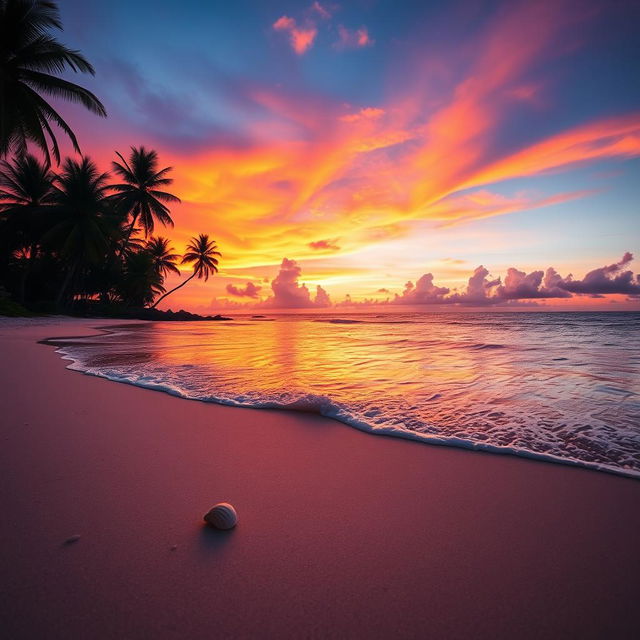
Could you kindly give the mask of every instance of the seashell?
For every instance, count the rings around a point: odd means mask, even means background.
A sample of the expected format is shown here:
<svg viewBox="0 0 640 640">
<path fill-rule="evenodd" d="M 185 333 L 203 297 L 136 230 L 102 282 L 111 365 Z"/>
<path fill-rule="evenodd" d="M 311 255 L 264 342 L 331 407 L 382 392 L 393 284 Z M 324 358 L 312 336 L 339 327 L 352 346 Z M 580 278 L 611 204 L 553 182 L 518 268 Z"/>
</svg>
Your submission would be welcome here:
<svg viewBox="0 0 640 640">
<path fill-rule="evenodd" d="M 234 507 L 228 503 L 225 502 L 214 505 L 204 517 L 205 522 L 218 529 L 227 530 L 236 526 L 238 519 L 237 513 Z"/>
</svg>

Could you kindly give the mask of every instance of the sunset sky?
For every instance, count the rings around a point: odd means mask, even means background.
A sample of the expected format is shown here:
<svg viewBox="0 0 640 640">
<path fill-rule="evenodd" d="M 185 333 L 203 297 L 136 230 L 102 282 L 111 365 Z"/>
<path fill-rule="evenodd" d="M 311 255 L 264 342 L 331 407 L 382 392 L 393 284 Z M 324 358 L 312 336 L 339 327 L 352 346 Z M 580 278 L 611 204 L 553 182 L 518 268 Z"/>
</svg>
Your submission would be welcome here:
<svg viewBox="0 0 640 640">
<path fill-rule="evenodd" d="M 158 149 L 162 166 L 174 166 L 172 190 L 184 203 L 172 209 L 176 229 L 160 230 L 180 253 L 190 236 L 203 231 L 215 238 L 223 255 L 220 274 L 207 283 L 194 281 L 166 300 L 164 307 L 209 311 L 245 304 L 266 308 L 321 308 L 346 302 L 386 301 L 428 308 L 575 308 L 640 309 L 640 261 L 631 256 L 640 252 L 640 61 L 640 3 L 620 1 L 452 2 L 361 0 L 335 2 L 113 0 L 105 3 L 62 0 L 63 43 L 81 50 L 96 67 L 96 78 L 72 78 L 96 92 L 110 115 L 105 121 L 75 107 L 60 106 L 76 131 L 83 151 L 107 170 L 116 150 L 142 145 Z"/>
</svg>

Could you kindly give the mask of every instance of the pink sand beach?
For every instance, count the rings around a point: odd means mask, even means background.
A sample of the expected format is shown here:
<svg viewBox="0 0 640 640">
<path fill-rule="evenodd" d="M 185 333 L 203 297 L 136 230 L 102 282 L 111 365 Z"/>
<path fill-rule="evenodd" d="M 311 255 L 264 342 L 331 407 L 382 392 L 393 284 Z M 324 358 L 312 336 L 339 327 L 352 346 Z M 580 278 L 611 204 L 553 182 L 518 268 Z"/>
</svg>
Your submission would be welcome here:
<svg viewBox="0 0 640 640">
<path fill-rule="evenodd" d="M 232 408 L 172 396 L 69 371 L 53 348 L 36 342 L 49 337 L 89 335 L 110 321 L 60 319 L 5 321 L 0 326 L 2 368 L 0 482 L 0 624 L 5 638 L 218 638 L 222 637 L 479 638 L 631 638 L 640 626 L 640 545 L 640 483 L 636 480 L 588 470 L 504 456 L 439 447 L 366 434 L 329 419 L 283 412 Z M 201 516 L 219 500 L 233 503 L 239 514 L 239 526 L 227 533 L 205 527 Z"/>
</svg>

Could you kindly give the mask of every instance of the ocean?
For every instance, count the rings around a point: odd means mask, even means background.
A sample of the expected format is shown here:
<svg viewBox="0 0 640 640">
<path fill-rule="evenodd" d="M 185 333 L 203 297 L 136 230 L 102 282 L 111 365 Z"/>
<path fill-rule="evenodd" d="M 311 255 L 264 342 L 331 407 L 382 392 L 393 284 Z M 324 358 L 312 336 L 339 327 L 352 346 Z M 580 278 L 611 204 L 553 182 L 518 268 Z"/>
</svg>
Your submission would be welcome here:
<svg viewBox="0 0 640 640">
<path fill-rule="evenodd" d="M 165 392 L 187 398 L 253 408 L 275 408 L 319 413 L 364 431 L 436 444 L 515 455 L 592 468 L 640 478 L 640 313 L 512 313 L 454 313 L 291 314 L 237 317 L 227 322 L 165 322 L 116 326 L 103 335 L 53 341 L 74 370 Z"/>
</svg>

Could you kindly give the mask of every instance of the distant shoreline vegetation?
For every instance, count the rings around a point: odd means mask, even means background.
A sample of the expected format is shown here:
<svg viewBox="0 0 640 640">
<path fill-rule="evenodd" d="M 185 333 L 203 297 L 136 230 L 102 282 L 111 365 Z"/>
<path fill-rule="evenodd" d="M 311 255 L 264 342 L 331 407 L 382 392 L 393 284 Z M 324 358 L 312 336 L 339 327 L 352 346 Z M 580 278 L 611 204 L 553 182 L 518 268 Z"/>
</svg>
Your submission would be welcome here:
<svg viewBox="0 0 640 640">
<path fill-rule="evenodd" d="M 195 278 L 206 280 L 219 270 L 217 244 L 205 233 L 191 239 L 182 255 L 177 254 L 166 238 L 154 235 L 156 223 L 173 227 L 169 205 L 181 202 L 176 195 L 163 190 L 172 183 L 171 167 L 160 168 L 156 151 L 132 146 L 128 158 L 116 151 L 110 174 L 101 171 L 89 157 L 61 159 L 53 127 L 63 131 L 79 154 L 81 149 L 71 128 L 41 94 L 78 103 L 99 116 L 106 117 L 106 110 L 97 97 L 82 87 L 57 76 L 65 70 L 94 74 L 94 69 L 82 54 L 58 42 L 50 32 L 62 29 L 57 3 L 38 0 L 0 0 L 0 40 L 4 43 L 0 59 L 0 255 L 0 315 L 18 315 L 55 312 L 126 317 L 152 316 L 167 319 L 201 319 L 193 313 L 166 314 L 154 308 L 160 301 Z M 193 273 L 170 291 L 165 288 L 166 277 L 181 274 L 177 264 L 191 265 Z M 42 160 L 28 151 L 29 144 L 39 148 Z M 52 158 L 59 170 L 52 170 Z"/>
</svg>

